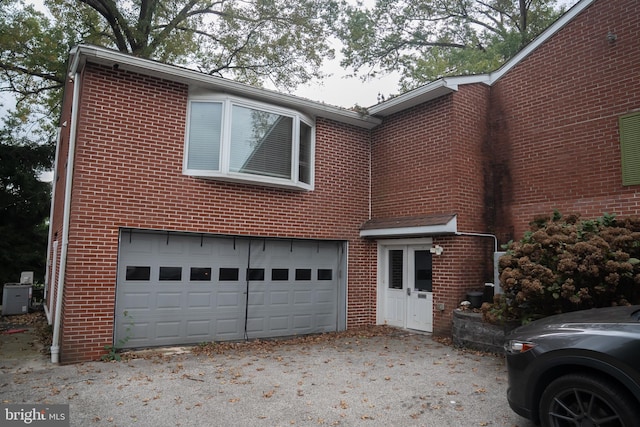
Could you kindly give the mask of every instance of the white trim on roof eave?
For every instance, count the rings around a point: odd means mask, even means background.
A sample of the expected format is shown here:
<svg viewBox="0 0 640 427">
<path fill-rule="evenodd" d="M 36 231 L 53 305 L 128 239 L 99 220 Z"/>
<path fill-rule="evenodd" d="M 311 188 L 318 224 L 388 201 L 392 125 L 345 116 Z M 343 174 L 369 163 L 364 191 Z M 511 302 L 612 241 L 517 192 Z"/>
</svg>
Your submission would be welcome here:
<svg viewBox="0 0 640 427">
<path fill-rule="evenodd" d="M 445 226 L 425 226 L 421 227 L 411 227 L 393 228 L 381 229 L 363 230 L 359 233 L 361 238 L 374 238 L 397 237 L 423 236 L 451 235 L 455 234 L 455 230 L 452 230 L 451 227 Z"/>
<path fill-rule="evenodd" d="M 488 74 L 481 75 L 448 77 L 439 79 L 393 98 L 389 100 L 368 108 L 368 113 L 374 116 L 380 116 L 384 117 L 448 94 L 458 90 L 458 86 L 463 84 L 482 83 L 489 84 L 490 79 Z"/>
<path fill-rule="evenodd" d="M 457 233 L 457 214 L 445 224 L 435 225 L 416 226 L 388 228 L 372 229 L 360 230 L 360 237 L 365 238 L 405 237 L 418 236 L 452 235 Z"/>
<path fill-rule="evenodd" d="M 597 0 L 581 0 L 572 7 L 537 37 L 522 49 L 512 58 L 496 71 L 489 73 L 490 79 L 490 85 L 492 85 L 544 43 L 570 22 L 579 14 Z"/>
<path fill-rule="evenodd" d="M 126 54 L 105 48 L 89 45 L 79 45 L 71 50 L 72 61 L 68 71 L 71 76 L 88 61 L 99 64 L 111 66 L 117 64 L 122 69 L 186 84 L 190 86 L 197 86 L 221 91 L 295 109 L 312 116 L 317 116 L 364 128 L 371 129 L 382 123 L 381 119 L 366 115 L 357 112 L 295 96 L 255 87 L 219 77 L 205 74 L 200 72 Z"/>
</svg>

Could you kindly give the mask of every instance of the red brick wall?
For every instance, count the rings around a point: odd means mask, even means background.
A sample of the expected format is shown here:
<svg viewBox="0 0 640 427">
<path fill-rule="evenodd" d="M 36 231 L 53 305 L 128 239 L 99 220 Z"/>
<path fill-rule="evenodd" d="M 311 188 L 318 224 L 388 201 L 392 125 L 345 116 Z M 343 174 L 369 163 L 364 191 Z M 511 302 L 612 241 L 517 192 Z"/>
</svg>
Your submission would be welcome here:
<svg viewBox="0 0 640 427">
<path fill-rule="evenodd" d="M 103 345 L 112 343 L 118 236 L 119 227 L 125 227 L 245 235 L 349 240 L 348 325 L 367 324 L 375 322 L 375 277 L 369 265 L 375 246 L 358 238 L 358 228 L 368 217 L 369 131 L 321 119 L 317 119 L 315 191 L 302 192 L 248 185 L 203 180 L 182 175 L 182 167 L 186 114 L 187 86 L 88 64 L 83 79 L 77 142 L 64 306 L 62 362 L 71 362 L 98 358 L 103 351 Z M 59 228 L 60 217 L 56 215 L 54 228 Z"/>
<path fill-rule="evenodd" d="M 457 213 L 459 231 L 486 232 L 484 216 L 484 154 L 482 144 L 485 138 L 486 116 L 489 88 L 483 84 L 460 86 L 459 91 L 399 113 L 385 119 L 383 124 L 374 130 L 372 148 L 372 213 L 374 218 L 411 216 L 440 213 Z"/>
<path fill-rule="evenodd" d="M 460 86 L 457 92 L 388 117 L 373 133 L 372 153 L 372 210 L 374 218 L 414 216 L 442 213 L 457 213 L 458 231 L 477 233 L 489 233 L 487 218 L 492 211 L 486 201 L 485 175 L 488 171 L 485 147 L 489 87 L 481 84 Z M 442 312 L 434 310 L 434 334 L 450 335 L 452 310 L 464 299 L 467 291 L 481 289 L 486 281 L 492 281 L 493 239 L 481 237 L 435 237 L 433 242 L 445 248 L 443 255 L 433 257 L 433 282 L 434 304 L 444 303 L 446 309 Z"/>
<path fill-rule="evenodd" d="M 471 236 L 437 237 L 433 242 L 443 247 L 444 251 L 441 255 L 433 257 L 433 299 L 434 303 L 433 334 L 451 336 L 452 311 L 459 306 L 460 302 L 467 299 L 466 294 L 470 291 L 483 291 L 485 282 L 493 282 L 491 267 L 494 242 L 491 238 Z M 444 311 L 437 310 L 437 303 L 444 303 Z"/>
<path fill-rule="evenodd" d="M 520 238 L 535 215 L 550 214 L 557 208 L 562 214 L 579 213 L 585 218 L 599 217 L 605 212 L 620 215 L 640 214 L 639 186 L 622 186 L 619 145 L 618 117 L 640 108 L 640 3 L 635 0 L 601 0 L 596 2 L 502 78 L 492 87 L 492 140 L 497 156 L 509 146 L 511 160 L 504 162 L 503 178 L 506 185 L 499 196 L 505 201 L 504 219 L 500 232 Z M 616 42 L 609 42 L 607 36 L 610 31 L 617 36 Z"/>
<path fill-rule="evenodd" d="M 378 218 L 412 216 L 433 213 L 451 212 L 452 206 L 451 187 L 449 183 L 453 179 L 454 173 L 448 162 L 442 160 L 451 158 L 453 147 L 451 122 L 453 113 L 453 96 L 446 96 L 418 106 L 386 118 L 383 124 L 374 130 L 372 136 L 372 218 Z"/>
</svg>

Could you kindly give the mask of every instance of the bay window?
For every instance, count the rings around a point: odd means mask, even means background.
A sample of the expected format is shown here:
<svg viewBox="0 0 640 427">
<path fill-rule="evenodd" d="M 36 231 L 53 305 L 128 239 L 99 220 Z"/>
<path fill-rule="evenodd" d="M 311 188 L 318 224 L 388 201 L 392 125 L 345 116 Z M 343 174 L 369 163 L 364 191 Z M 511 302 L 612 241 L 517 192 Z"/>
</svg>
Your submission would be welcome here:
<svg viewBox="0 0 640 427">
<path fill-rule="evenodd" d="M 184 174 L 205 178 L 246 182 L 247 181 L 262 185 L 279 186 L 309 190 L 313 190 L 314 129 L 311 120 L 295 111 L 234 98 L 221 98 L 210 97 L 190 99 L 189 103 L 185 150 Z"/>
</svg>

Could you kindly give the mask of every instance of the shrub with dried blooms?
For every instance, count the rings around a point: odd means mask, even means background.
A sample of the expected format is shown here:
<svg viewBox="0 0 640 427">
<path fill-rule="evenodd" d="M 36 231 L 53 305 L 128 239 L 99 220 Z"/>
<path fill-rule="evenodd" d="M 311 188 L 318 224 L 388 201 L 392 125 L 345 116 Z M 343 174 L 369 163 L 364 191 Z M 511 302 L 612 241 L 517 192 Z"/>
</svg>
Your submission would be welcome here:
<svg viewBox="0 0 640 427">
<path fill-rule="evenodd" d="M 533 320 L 554 314 L 596 307 L 636 304 L 640 303 L 640 217 L 616 219 L 614 215 L 604 214 L 600 219 L 582 220 L 575 214 L 563 219 L 557 211 L 551 217 L 538 217 L 532 222 L 530 231 L 518 242 L 510 242 L 507 246 L 507 253 L 499 260 L 500 280 L 504 294 L 496 296 L 493 303 L 482 306 L 485 320 L 495 323 L 506 322 L 526 323 Z"/>
</svg>

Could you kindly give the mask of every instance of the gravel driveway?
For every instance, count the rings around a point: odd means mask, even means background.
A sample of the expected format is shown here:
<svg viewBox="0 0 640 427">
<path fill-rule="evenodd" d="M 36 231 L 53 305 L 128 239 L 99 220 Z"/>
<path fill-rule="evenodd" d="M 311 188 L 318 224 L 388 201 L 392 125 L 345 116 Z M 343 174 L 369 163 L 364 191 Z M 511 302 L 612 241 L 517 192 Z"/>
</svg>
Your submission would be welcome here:
<svg viewBox="0 0 640 427">
<path fill-rule="evenodd" d="M 430 336 L 390 328 L 378 327 L 332 335 L 301 338 L 295 340 L 201 347 L 195 352 L 175 353 L 136 353 L 136 358 L 118 362 L 96 362 L 60 366 L 0 362 L 0 393 L 3 403 L 69 403 L 71 426 L 356 426 L 510 426 L 529 427 L 534 426 L 511 411 L 506 401 L 507 378 L 503 358 L 454 348 L 433 340 Z"/>
</svg>

